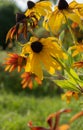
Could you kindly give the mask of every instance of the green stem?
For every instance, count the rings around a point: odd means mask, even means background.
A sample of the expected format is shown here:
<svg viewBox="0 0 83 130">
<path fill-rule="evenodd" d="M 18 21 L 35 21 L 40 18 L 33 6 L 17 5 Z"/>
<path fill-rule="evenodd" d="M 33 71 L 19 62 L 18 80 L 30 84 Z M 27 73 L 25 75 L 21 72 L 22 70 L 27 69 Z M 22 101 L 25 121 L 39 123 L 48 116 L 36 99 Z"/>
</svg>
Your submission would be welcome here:
<svg viewBox="0 0 83 130">
<path fill-rule="evenodd" d="M 77 88 L 80 89 L 79 87 L 80 85 L 78 83 L 76 78 L 71 74 L 69 70 L 70 70 L 64 63 L 63 64 L 61 60 L 57 59 L 54 57 L 53 57 L 61 66 L 73 79 L 76 83 L 77 84 Z"/>
<path fill-rule="evenodd" d="M 68 28 L 71 34 L 73 41 L 73 42 L 76 46 L 77 43 L 77 40 L 71 28 L 68 20 L 65 15 L 66 14 L 64 14 L 67 25 Z"/>
</svg>

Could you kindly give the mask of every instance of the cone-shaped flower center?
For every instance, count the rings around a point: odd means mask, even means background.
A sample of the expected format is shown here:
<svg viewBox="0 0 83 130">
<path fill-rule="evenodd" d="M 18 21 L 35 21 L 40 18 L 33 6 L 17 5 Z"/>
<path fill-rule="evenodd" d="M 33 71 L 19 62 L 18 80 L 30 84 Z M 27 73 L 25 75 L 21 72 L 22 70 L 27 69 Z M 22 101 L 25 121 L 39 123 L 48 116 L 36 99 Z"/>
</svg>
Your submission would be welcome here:
<svg viewBox="0 0 83 130">
<path fill-rule="evenodd" d="M 31 1 L 28 1 L 27 4 L 29 9 L 33 8 L 35 5 L 35 3 Z"/>
<path fill-rule="evenodd" d="M 59 10 L 68 9 L 69 6 L 66 0 L 59 0 L 58 7 Z"/>
<path fill-rule="evenodd" d="M 31 43 L 31 47 L 33 51 L 33 52 L 37 53 L 41 52 L 41 51 L 43 47 L 42 43 L 37 41 Z"/>
</svg>

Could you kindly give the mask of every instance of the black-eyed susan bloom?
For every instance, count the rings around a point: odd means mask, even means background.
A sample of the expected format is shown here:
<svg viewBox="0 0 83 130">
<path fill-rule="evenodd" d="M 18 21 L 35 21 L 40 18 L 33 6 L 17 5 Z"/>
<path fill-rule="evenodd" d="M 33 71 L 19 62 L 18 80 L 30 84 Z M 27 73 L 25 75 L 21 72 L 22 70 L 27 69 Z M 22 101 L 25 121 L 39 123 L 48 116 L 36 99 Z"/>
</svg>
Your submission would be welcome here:
<svg viewBox="0 0 83 130">
<path fill-rule="evenodd" d="M 47 1 L 43 1 L 35 3 L 33 1 L 29 1 L 27 2 L 28 8 L 26 12 L 25 11 L 25 16 L 29 16 L 32 12 L 33 13 L 38 16 L 39 16 L 40 19 L 40 16 L 44 16 L 51 11 L 52 11 L 51 7 L 52 9 L 52 5 L 51 2 Z"/>
<path fill-rule="evenodd" d="M 41 79 L 43 79 L 43 75 L 42 66 L 44 66 L 47 71 L 51 74 L 55 74 L 54 73 L 56 69 L 58 70 L 62 68 L 60 66 L 59 63 L 55 60 L 53 59 L 56 58 L 67 58 L 66 54 L 62 51 L 60 47 L 56 42 L 56 38 L 52 37 L 44 38 L 39 39 L 35 37 L 31 37 L 30 41 L 25 45 L 24 46 L 22 49 L 22 55 L 28 55 L 28 58 L 25 69 L 26 72 L 31 72 L 38 76 Z"/>
<path fill-rule="evenodd" d="M 74 22 L 78 24 L 80 27 L 81 28 L 82 28 L 82 24 L 81 19 L 83 16 L 83 4 L 80 4 L 74 1 L 69 4 L 68 4 L 66 0 L 59 0 L 58 6 L 55 6 L 54 11 L 47 16 L 46 17 L 44 21 L 44 25 L 43 23 L 44 26 L 47 30 L 52 29 L 50 30 L 54 33 L 58 32 L 62 24 L 66 23 L 68 19 L 69 19 Z"/>
</svg>

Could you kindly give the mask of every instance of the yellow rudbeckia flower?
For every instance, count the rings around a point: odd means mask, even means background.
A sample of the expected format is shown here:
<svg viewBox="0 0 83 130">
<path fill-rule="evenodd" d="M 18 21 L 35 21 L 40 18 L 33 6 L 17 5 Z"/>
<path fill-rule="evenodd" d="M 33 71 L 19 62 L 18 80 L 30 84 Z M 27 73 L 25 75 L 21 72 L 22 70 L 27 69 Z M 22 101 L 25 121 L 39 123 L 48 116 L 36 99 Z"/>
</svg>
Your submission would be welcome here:
<svg viewBox="0 0 83 130">
<path fill-rule="evenodd" d="M 79 28 L 82 28 L 81 15 L 83 18 L 83 4 L 80 4 L 74 1 L 69 4 L 68 4 L 66 0 L 59 0 L 58 6 L 55 6 L 54 10 L 53 12 L 48 14 L 48 17 L 47 15 L 44 21 L 43 25 L 47 30 L 52 29 L 50 30 L 54 33 L 58 32 L 62 24 L 67 22 L 67 19 L 69 19 L 76 23 L 81 27 Z"/>
<path fill-rule="evenodd" d="M 40 18 L 42 16 L 44 16 L 51 11 L 52 11 L 51 7 L 52 9 L 52 5 L 51 2 L 47 1 L 43 1 L 35 3 L 31 1 L 29 1 L 27 2 L 28 8 L 26 12 L 25 11 L 25 16 L 28 16 L 33 13 L 39 17 Z"/>
<path fill-rule="evenodd" d="M 55 62 L 57 61 L 53 59 L 56 58 L 67 58 L 66 54 L 62 51 L 60 47 L 56 42 L 56 38 L 52 37 L 44 38 L 39 39 L 35 37 L 31 37 L 30 41 L 25 45 L 24 46 L 22 49 L 22 55 L 26 55 L 28 54 L 27 62 L 26 64 L 25 71 L 27 72 L 31 72 L 35 74 L 41 79 L 43 79 L 43 75 L 42 66 L 43 64 L 45 68 L 50 74 L 54 74 L 56 68 L 58 71 L 58 69 L 62 69 L 61 68 L 58 62 Z"/>
</svg>

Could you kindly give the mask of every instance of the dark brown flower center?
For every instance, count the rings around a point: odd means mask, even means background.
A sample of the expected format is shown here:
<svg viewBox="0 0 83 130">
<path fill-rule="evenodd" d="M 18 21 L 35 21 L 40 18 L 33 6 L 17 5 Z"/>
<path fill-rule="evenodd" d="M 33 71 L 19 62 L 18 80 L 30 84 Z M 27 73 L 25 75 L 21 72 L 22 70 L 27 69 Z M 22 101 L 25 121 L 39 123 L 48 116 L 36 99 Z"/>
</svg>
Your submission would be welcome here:
<svg viewBox="0 0 83 130">
<path fill-rule="evenodd" d="M 35 3 L 31 1 L 28 1 L 27 4 L 28 8 L 30 9 L 34 7 L 35 5 Z"/>
<path fill-rule="evenodd" d="M 66 0 L 59 0 L 58 7 L 59 10 L 68 9 L 69 6 Z"/>
<path fill-rule="evenodd" d="M 31 43 L 31 47 L 33 51 L 33 52 L 37 53 L 41 52 L 41 51 L 43 47 L 42 43 L 37 41 Z"/>
</svg>

